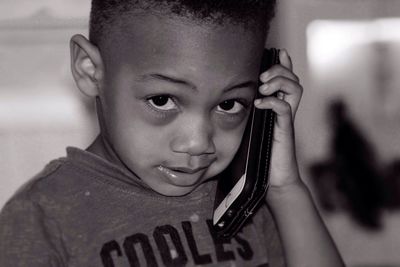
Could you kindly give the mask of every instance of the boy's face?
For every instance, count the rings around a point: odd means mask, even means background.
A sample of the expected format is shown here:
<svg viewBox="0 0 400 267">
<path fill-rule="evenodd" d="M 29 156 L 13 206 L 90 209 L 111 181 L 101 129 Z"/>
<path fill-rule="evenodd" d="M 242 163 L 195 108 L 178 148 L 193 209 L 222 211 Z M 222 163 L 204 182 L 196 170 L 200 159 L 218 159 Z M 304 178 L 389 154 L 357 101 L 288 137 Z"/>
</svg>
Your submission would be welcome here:
<svg viewBox="0 0 400 267">
<path fill-rule="evenodd" d="M 102 52 L 105 68 L 104 82 L 100 93 L 109 140 L 123 163 L 152 189 L 163 195 L 176 196 L 187 194 L 201 183 L 221 172 L 231 161 L 240 143 L 257 87 L 260 61 L 264 45 L 264 35 L 256 30 L 246 30 L 240 25 L 197 25 L 178 19 L 149 15 L 131 17 L 128 23 L 110 36 L 111 44 L 107 50 Z"/>
</svg>

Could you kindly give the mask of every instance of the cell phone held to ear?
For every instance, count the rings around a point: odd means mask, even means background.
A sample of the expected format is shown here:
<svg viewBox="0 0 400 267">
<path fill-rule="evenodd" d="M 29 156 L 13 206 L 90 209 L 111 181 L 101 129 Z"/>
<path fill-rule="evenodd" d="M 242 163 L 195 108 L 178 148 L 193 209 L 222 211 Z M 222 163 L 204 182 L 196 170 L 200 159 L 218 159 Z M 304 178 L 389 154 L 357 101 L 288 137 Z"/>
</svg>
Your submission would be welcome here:
<svg viewBox="0 0 400 267">
<path fill-rule="evenodd" d="M 269 175 L 270 161 L 275 114 L 272 110 L 264 110 L 258 109 L 253 106 L 239 149 L 229 166 L 221 173 L 218 181 L 213 218 L 213 226 L 217 236 L 227 238 L 234 236 L 251 216 L 264 198 L 268 188 L 269 182 Z M 273 48 L 264 50 L 260 72 L 262 73 L 275 64 L 279 64 L 279 50 Z M 257 90 L 257 98 L 261 97 Z"/>
</svg>

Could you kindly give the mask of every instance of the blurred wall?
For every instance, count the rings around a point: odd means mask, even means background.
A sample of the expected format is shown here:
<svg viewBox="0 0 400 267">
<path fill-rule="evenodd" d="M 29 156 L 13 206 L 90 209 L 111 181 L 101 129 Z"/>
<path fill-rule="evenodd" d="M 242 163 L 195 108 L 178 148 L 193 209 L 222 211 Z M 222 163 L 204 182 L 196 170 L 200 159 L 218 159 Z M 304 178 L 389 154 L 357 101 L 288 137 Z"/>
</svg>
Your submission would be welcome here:
<svg viewBox="0 0 400 267">
<path fill-rule="evenodd" d="M 384 162 L 400 156 L 400 120 L 398 115 L 388 116 L 377 116 L 376 107 L 382 108 L 382 103 L 377 96 L 379 92 L 379 88 L 375 88 L 378 93 L 374 95 L 370 90 L 373 86 L 367 82 L 372 80 L 357 69 L 347 69 L 346 77 L 354 76 L 349 79 L 345 79 L 347 86 L 341 86 L 339 81 L 331 81 L 331 87 L 323 86 L 311 68 L 308 56 L 307 29 L 311 22 L 318 20 L 347 21 L 369 21 L 380 18 L 400 17 L 400 2 L 396 0 L 388 0 L 378 1 L 372 0 L 354 1 L 338 0 L 280 0 L 280 5 L 273 35 L 273 44 L 287 48 L 294 62 L 295 72 L 300 76 L 301 82 L 305 89 L 301 105 L 296 118 L 296 134 L 299 159 L 303 178 L 311 187 L 314 194 L 316 190 L 311 182 L 308 168 L 311 163 L 327 157 L 330 139 L 332 134 L 326 113 L 327 107 L 331 100 L 338 96 L 342 96 L 349 105 L 349 109 L 355 121 L 377 150 L 378 156 Z M 370 231 L 359 226 L 344 212 L 329 214 L 321 210 L 323 217 L 340 249 L 348 266 L 400 266 L 400 256 L 398 252 L 400 248 L 400 212 L 384 212 L 382 231 Z M 337 55 L 337 62 L 345 61 L 344 55 Z M 400 103 L 400 98 L 392 100 Z M 362 66 L 363 71 L 369 66 Z M 332 69 L 332 76 L 336 75 Z"/>
<path fill-rule="evenodd" d="M 87 16 L 89 9 L 89 0 L 55 0 L 25 1 L 2 0 L 0 4 L 0 153 L 0 208 L 19 186 L 36 173 L 50 160 L 64 155 L 66 146 L 71 145 L 85 148 L 97 131 L 92 108 L 85 98 L 75 89 L 69 70 L 69 53 L 68 40 L 73 33 L 87 33 Z M 324 87 L 312 71 L 307 52 L 307 28 L 314 20 L 337 20 L 368 21 L 375 18 L 400 16 L 400 2 L 396 0 L 295 0 L 280 0 L 277 17 L 271 30 L 270 46 L 283 47 L 287 48 L 294 62 L 295 71 L 300 77 L 305 90 L 302 102 L 296 120 L 296 133 L 298 153 L 303 178 L 311 187 L 315 193 L 307 167 L 311 162 L 325 158 L 327 154 L 331 132 L 325 115 L 327 105 L 332 98 L 338 94 L 349 99 L 352 113 L 366 133 L 378 148 L 379 156 L 384 160 L 400 155 L 400 144 L 397 137 L 400 124 L 396 119 L 382 121 L 378 127 L 370 120 L 371 98 L 366 98 L 359 83 L 364 77 L 359 75 L 348 81 L 348 88 Z M 324 218 L 348 266 L 400 266 L 400 230 L 400 214 L 385 212 L 383 231 L 372 232 L 360 227 L 344 212 L 329 214 L 321 210 Z"/>
<path fill-rule="evenodd" d="M 70 73 L 69 62 L 69 39 L 74 33 L 87 33 L 87 14 L 89 10 L 89 1 L 43 1 L 20 1 L 2 0 L 0 4 L 0 174 L 0 208 L 18 187 L 37 173 L 51 160 L 65 155 L 65 146 L 87 147 L 96 132 L 96 127 L 92 107 L 88 101 L 75 87 Z"/>
</svg>

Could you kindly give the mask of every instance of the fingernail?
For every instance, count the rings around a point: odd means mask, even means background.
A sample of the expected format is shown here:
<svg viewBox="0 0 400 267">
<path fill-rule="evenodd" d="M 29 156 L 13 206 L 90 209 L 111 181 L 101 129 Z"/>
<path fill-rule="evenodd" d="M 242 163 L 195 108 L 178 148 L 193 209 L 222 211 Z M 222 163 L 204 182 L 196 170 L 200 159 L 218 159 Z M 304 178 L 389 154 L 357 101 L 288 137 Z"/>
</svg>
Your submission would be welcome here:
<svg viewBox="0 0 400 267">
<path fill-rule="evenodd" d="M 255 105 L 257 105 L 261 104 L 261 99 L 256 99 L 254 102 Z"/>
<path fill-rule="evenodd" d="M 288 58 L 291 59 L 291 57 L 288 51 L 285 49 L 285 53 Z"/>
<path fill-rule="evenodd" d="M 269 91 L 268 90 L 268 86 L 269 88 L 268 84 L 264 84 L 260 86 L 260 91 L 265 92 Z"/>
<path fill-rule="evenodd" d="M 268 72 L 266 72 L 268 71 L 264 72 L 259 76 L 261 77 L 259 77 L 262 82 L 266 81 L 268 76 Z"/>
</svg>

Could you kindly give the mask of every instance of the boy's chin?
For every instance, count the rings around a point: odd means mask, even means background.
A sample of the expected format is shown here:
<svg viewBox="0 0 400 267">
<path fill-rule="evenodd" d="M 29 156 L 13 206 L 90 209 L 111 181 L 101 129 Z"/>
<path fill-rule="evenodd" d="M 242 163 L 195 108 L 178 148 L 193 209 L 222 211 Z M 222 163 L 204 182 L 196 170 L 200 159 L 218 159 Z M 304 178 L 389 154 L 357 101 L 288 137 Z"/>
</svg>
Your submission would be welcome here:
<svg viewBox="0 0 400 267">
<path fill-rule="evenodd" d="M 187 195 L 194 191 L 200 185 L 205 182 L 203 181 L 190 186 L 182 185 L 167 184 L 154 186 L 148 185 L 152 190 L 161 195 L 171 197 L 179 197 Z"/>
<path fill-rule="evenodd" d="M 141 175 L 142 179 L 151 189 L 159 194 L 166 196 L 173 196 L 175 197 L 184 196 L 191 193 L 199 186 L 210 179 L 213 175 L 212 170 L 208 167 L 206 168 L 195 170 L 191 173 L 187 170 L 169 168 L 161 165 L 153 169 L 152 175 Z"/>
<path fill-rule="evenodd" d="M 197 186 L 192 186 L 186 187 L 170 185 L 170 186 L 162 188 L 163 189 L 156 188 L 152 188 L 153 190 L 159 194 L 170 197 L 178 197 L 187 195 L 191 193 Z"/>
</svg>

